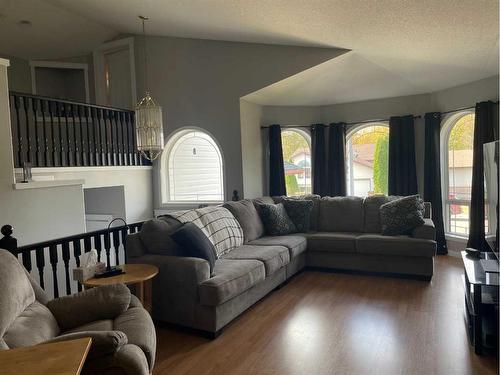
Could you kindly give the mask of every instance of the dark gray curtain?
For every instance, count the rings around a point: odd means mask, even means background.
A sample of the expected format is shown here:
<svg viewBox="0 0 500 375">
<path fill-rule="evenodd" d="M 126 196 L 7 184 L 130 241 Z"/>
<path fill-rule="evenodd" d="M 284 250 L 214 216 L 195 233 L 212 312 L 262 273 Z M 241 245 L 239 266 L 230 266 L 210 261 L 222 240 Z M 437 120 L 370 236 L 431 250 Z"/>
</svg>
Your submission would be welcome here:
<svg viewBox="0 0 500 375">
<path fill-rule="evenodd" d="M 312 193 L 323 196 L 328 194 L 328 178 L 326 166 L 327 162 L 326 153 L 326 149 L 325 124 L 315 124 L 311 126 L 312 149 L 312 162 L 311 171 L 313 180 L 312 187 Z"/>
<path fill-rule="evenodd" d="M 443 220 L 442 197 L 441 185 L 440 146 L 440 135 L 441 115 L 439 112 L 425 113 L 425 145 L 424 168 L 424 200 L 432 203 L 432 217 L 436 230 L 437 254 L 443 255 L 448 253 Z"/>
<path fill-rule="evenodd" d="M 345 158 L 345 149 L 346 127 L 345 123 L 331 123 L 329 129 L 328 152 L 327 172 L 328 180 L 328 188 L 327 195 L 332 196 L 346 196 L 346 181 Z"/>
<path fill-rule="evenodd" d="M 389 135 L 389 160 L 388 185 L 389 195 L 396 195 L 405 196 L 417 194 L 417 181 L 416 174 L 415 151 L 414 119 L 412 115 L 398 117 L 391 117 L 389 123 L 390 132 Z"/>
<path fill-rule="evenodd" d="M 485 240 L 485 236 L 484 215 L 485 211 L 484 204 L 484 170 L 483 147 L 484 143 L 491 142 L 498 138 L 498 116 L 496 112 L 498 109 L 498 105 L 491 101 L 477 103 L 475 107 L 475 116 L 473 150 L 473 168 L 472 175 L 471 206 L 469 212 L 470 225 L 468 242 L 467 246 L 486 252 L 489 248 Z"/>
<path fill-rule="evenodd" d="M 269 192 L 270 196 L 277 196 L 286 195 L 286 189 L 284 168 L 282 148 L 281 131 L 281 126 L 276 124 L 269 127 L 269 131 L 268 135 L 269 141 Z"/>
</svg>

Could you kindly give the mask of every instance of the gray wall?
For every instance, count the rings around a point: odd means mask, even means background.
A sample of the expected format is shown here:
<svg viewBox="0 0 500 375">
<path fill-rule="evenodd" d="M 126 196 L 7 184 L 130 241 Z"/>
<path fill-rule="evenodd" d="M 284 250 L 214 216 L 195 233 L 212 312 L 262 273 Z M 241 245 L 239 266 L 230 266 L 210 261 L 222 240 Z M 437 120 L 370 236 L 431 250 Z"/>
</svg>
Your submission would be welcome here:
<svg viewBox="0 0 500 375">
<path fill-rule="evenodd" d="M 31 76 L 29 62 L 26 60 L 20 58 L 9 56 L 2 56 L 10 61 L 10 65 L 8 71 L 9 90 L 27 93 L 32 93 Z"/>
<path fill-rule="evenodd" d="M 240 97 L 337 56 L 344 51 L 332 49 L 295 47 L 163 37 L 147 37 L 148 68 L 149 81 L 149 88 L 152 95 L 163 108 L 165 139 L 180 128 L 193 126 L 205 129 L 212 134 L 221 146 L 225 164 L 226 190 L 226 198 L 230 199 L 233 190 L 238 190 L 243 197 L 242 147 L 240 121 Z M 142 37 L 135 37 L 134 44 L 136 57 L 137 93 L 139 98 L 144 95 L 144 46 Z M 156 196 L 156 207 L 160 206 L 159 192 L 157 187 Z M 157 173 L 156 187 L 160 186 Z"/>
</svg>

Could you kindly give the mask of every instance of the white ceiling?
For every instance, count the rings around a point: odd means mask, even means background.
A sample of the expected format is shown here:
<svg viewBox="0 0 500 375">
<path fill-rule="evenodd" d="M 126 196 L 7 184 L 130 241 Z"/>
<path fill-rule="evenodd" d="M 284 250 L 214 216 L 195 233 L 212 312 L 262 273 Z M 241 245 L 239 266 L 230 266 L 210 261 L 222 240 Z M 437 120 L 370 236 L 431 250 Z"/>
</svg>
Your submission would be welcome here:
<svg viewBox="0 0 500 375">
<path fill-rule="evenodd" d="M 147 26 L 149 34 L 209 39 L 309 46 L 327 46 L 351 49 L 349 53 L 250 95 L 250 99 L 260 104 L 283 105 L 320 105 L 430 92 L 454 86 L 498 74 L 499 7 L 498 0 L 231 0 L 77 0 L 0 0 L 0 52 L 13 56 L 46 58 L 68 56 L 88 53 L 100 43 L 120 34 L 140 33 L 138 14 L 148 15 L 151 19 Z M 31 20 L 33 27 L 20 27 L 17 22 L 23 19 Z"/>
</svg>

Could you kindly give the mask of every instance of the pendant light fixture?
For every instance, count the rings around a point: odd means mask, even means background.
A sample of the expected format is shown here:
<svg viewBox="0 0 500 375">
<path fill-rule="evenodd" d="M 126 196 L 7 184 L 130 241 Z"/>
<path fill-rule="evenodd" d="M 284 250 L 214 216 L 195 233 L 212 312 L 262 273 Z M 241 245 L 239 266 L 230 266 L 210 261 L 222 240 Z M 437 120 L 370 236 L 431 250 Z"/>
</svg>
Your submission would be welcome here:
<svg viewBox="0 0 500 375">
<path fill-rule="evenodd" d="M 148 89 L 148 81 L 147 72 L 148 74 L 145 23 L 149 18 L 144 16 L 138 16 L 142 22 L 142 26 L 144 43 L 144 75 L 146 92 L 144 97 L 140 100 L 135 109 L 135 124 L 136 130 L 137 148 L 145 158 L 151 161 L 155 160 L 161 153 L 164 147 L 162 112 L 161 106 L 157 105 L 151 96 Z"/>
</svg>

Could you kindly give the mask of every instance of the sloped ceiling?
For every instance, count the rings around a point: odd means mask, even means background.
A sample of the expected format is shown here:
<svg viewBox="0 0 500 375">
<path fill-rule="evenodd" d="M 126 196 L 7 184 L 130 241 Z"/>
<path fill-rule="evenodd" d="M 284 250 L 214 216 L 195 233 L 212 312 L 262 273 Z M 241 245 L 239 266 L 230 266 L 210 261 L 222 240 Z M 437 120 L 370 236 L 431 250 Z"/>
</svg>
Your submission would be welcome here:
<svg viewBox="0 0 500 375">
<path fill-rule="evenodd" d="M 497 0 L 421 0 L 417 1 L 371 0 L 213 0 L 209 1 L 191 0 L 105 0 L 84 0 L 74 1 L 52 0 L 5 0 L 0 2 L 0 52 L 17 56 L 43 57 L 73 55 L 88 52 L 101 42 L 121 34 L 140 33 L 137 14 L 149 15 L 148 32 L 153 35 L 305 46 L 346 48 L 352 52 L 254 94 L 249 99 L 261 104 L 286 105 L 309 105 L 330 104 L 436 91 L 498 74 L 498 49 L 499 29 Z M 17 22 L 22 19 L 28 19 L 34 24 L 31 28 L 21 27 Z"/>
</svg>

